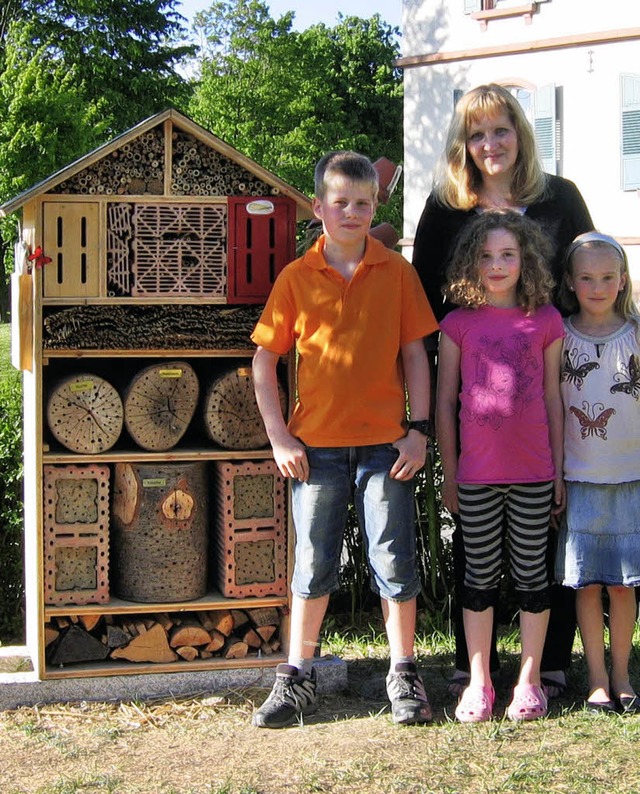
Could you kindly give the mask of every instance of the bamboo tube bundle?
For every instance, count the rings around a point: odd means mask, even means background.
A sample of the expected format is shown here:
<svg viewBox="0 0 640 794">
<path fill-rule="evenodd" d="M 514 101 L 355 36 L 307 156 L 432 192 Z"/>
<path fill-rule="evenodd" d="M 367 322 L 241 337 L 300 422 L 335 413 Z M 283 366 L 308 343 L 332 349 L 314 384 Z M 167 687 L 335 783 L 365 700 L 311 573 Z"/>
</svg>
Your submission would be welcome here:
<svg viewBox="0 0 640 794">
<path fill-rule="evenodd" d="M 87 193 L 92 195 L 133 194 L 158 193 L 158 183 L 163 185 L 164 135 L 160 125 L 113 151 L 110 156 L 103 157 L 81 172 L 62 182 L 56 190 L 61 193 Z"/>
<path fill-rule="evenodd" d="M 270 195 L 271 187 L 251 173 L 244 167 L 189 134 L 175 131 L 173 135 L 172 190 L 175 195 L 212 195 L 227 196 L 241 194 L 238 186 L 242 184 L 250 195 Z"/>
<path fill-rule="evenodd" d="M 198 379 L 192 367 L 184 361 L 171 361 L 149 366 L 137 374 L 127 389 L 124 399 L 124 415 L 126 428 L 134 441 L 144 449 L 151 451 L 165 451 L 175 446 L 185 433 L 196 409 L 199 393 Z"/>
<path fill-rule="evenodd" d="M 123 406 L 120 396 L 114 387 L 104 379 L 94 374 L 82 373 L 64 378 L 53 386 L 47 404 L 47 422 L 52 435 L 66 448 L 76 453 L 92 454 L 106 451 L 114 445 L 120 436 L 123 424 Z"/>
<path fill-rule="evenodd" d="M 242 366 L 225 373 L 214 380 L 210 385 L 205 398 L 204 415 L 206 431 L 213 442 L 226 449 L 238 450 L 257 449 L 268 445 L 268 439 L 255 397 L 252 374 L 250 366 Z M 283 413 L 286 412 L 286 393 L 279 382 L 278 390 Z"/>
</svg>

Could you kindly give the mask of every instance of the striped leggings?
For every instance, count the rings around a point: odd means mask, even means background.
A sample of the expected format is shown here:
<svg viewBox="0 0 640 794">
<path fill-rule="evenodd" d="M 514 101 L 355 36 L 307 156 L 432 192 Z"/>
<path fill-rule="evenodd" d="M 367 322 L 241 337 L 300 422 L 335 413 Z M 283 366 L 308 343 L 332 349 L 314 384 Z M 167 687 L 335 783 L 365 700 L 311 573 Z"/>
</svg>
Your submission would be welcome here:
<svg viewBox="0 0 640 794">
<path fill-rule="evenodd" d="M 510 571 L 515 587 L 519 608 L 529 612 L 541 612 L 549 607 L 550 589 L 546 557 L 553 492 L 553 482 L 504 485 L 458 485 L 459 508 L 466 560 L 462 606 L 473 611 L 483 611 L 497 602 L 502 567 L 503 547 L 506 539 Z"/>
</svg>

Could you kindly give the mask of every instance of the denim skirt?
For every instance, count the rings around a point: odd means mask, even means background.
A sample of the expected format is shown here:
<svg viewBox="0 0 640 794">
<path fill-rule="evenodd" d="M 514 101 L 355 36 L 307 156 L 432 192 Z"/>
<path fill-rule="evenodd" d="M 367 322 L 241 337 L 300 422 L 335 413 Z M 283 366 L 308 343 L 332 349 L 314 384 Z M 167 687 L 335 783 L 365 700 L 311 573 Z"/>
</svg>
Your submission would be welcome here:
<svg viewBox="0 0 640 794">
<path fill-rule="evenodd" d="M 568 587 L 578 588 L 593 584 L 633 586 L 640 585 L 640 481 L 612 484 L 596 484 L 577 482 L 567 482 L 567 509 L 559 532 L 555 569 L 556 581 Z"/>
</svg>

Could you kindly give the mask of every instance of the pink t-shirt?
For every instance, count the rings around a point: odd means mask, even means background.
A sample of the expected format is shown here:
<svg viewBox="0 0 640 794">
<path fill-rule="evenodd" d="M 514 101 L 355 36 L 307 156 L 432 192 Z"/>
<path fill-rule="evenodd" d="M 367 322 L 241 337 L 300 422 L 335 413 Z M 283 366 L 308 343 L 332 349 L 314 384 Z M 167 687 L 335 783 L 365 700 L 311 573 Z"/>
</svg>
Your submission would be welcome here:
<svg viewBox="0 0 640 794">
<path fill-rule="evenodd" d="M 457 482 L 469 484 L 488 484 L 541 482 L 553 480 L 555 476 L 544 395 L 544 350 L 564 333 L 561 315 L 554 307 L 547 305 L 528 315 L 520 308 L 506 309 L 486 306 L 475 309 L 460 308 L 448 314 L 441 322 L 441 329 L 461 350 L 460 431 L 460 453 L 458 465 Z"/>
</svg>

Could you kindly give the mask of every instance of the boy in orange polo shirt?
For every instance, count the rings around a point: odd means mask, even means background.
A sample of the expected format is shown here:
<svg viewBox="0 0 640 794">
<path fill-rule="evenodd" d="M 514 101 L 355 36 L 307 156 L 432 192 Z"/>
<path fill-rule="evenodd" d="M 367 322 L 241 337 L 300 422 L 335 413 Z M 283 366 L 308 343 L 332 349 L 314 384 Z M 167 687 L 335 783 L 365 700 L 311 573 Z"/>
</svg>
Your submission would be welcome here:
<svg viewBox="0 0 640 794">
<path fill-rule="evenodd" d="M 331 592 L 338 587 L 339 562 L 348 507 L 354 501 L 367 548 L 372 590 L 380 595 L 391 656 L 387 687 L 395 723 L 412 724 L 431 721 L 431 710 L 415 664 L 414 643 L 417 594 L 420 588 L 416 559 L 413 476 L 425 464 L 429 409 L 429 369 L 422 339 L 438 328 L 414 269 L 405 259 L 367 234 L 377 205 L 377 171 L 366 157 L 353 152 L 330 152 L 316 164 L 314 213 L 323 223 L 323 234 L 301 258 L 288 265 L 277 279 L 251 339 L 258 345 L 253 364 L 256 396 L 280 473 L 292 479 L 292 513 L 296 534 L 288 663 L 278 665 L 275 684 L 266 702 L 252 715 L 255 726 L 277 728 L 292 724 L 316 709 L 316 678 L 312 660 Z M 277 391 L 276 364 L 295 344 L 297 351 L 297 400 L 288 426 L 283 418 Z M 405 386 L 408 393 L 410 420 L 406 418 Z"/>
</svg>

